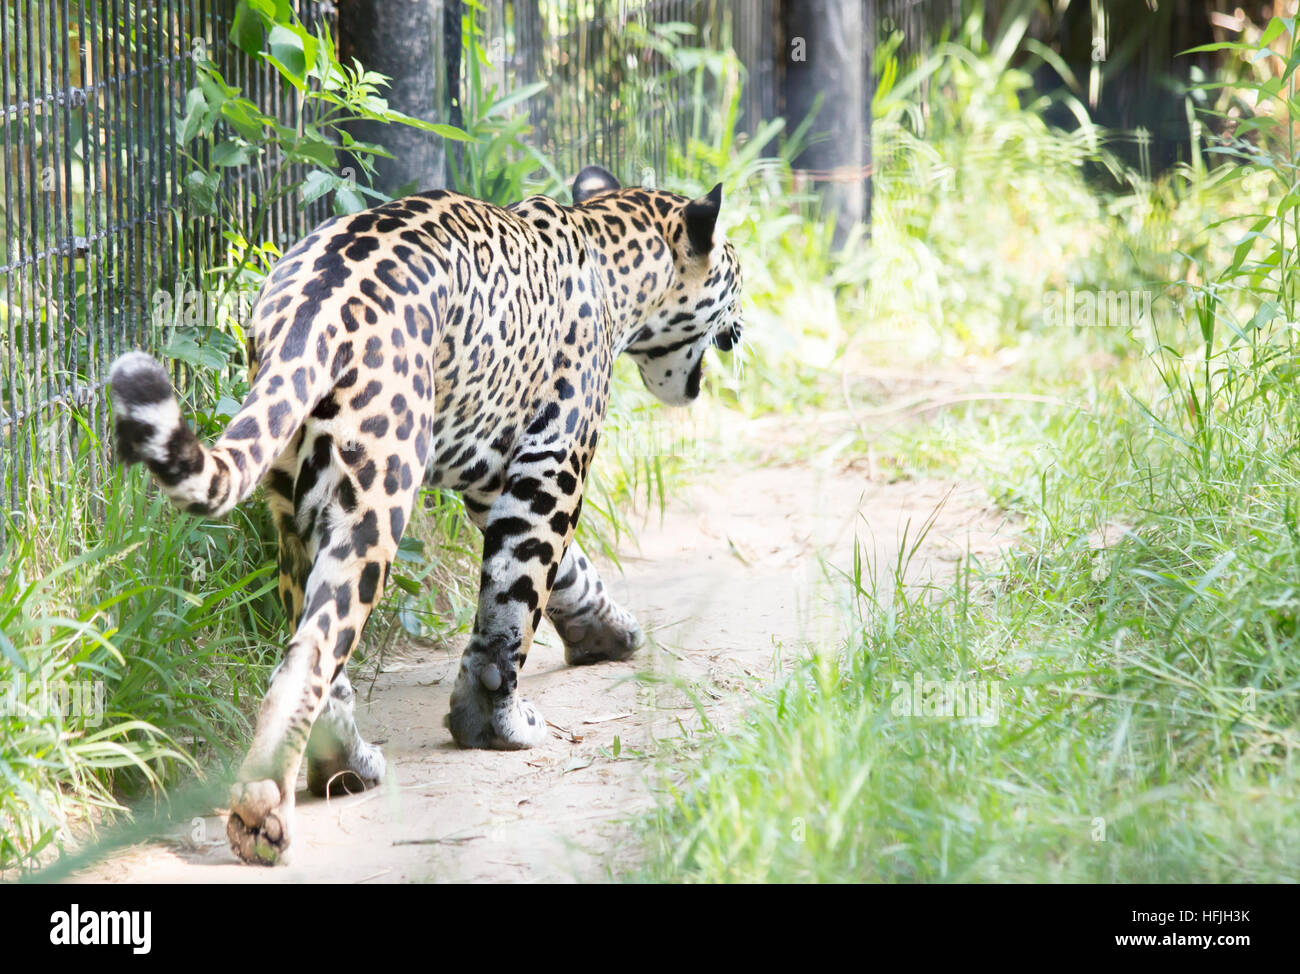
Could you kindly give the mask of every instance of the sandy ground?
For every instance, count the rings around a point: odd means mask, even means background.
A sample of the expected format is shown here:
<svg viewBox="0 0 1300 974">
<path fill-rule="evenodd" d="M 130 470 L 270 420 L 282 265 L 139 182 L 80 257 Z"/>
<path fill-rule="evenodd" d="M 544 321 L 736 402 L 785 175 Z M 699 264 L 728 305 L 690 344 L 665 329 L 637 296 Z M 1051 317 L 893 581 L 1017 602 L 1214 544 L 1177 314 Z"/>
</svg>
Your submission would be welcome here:
<svg viewBox="0 0 1300 974">
<path fill-rule="evenodd" d="M 691 696 L 703 701 L 711 721 L 723 727 L 739 713 L 754 682 L 772 680 L 783 661 L 841 637 L 850 617 L 836 604 L 847 588 L 836 572 L 852 565 L 855 539 L 877 564 L 892 564 L 905 533 L 911 539 L 932 515 L 935 521 L 909 569 L 908 580 L 945 576 L 966 549 L 989 555 L 1014 534 L 976 487 L 937 480 L 882 482 L 867 458 L 848 460 L 832 450 L 796 464 L 782 463 L 784 440 L 834 443 L 849 427 L 830 418 L 827 430 L 796 427 L 788 419 L 737 425 L 725 437 L 745 460 L 722 461 L 672 497 L 661 520 L 656 511 L 620 555 L 623 573 L 606 570 L 607 584 L 640 619 L 652 643 L 629 662 L 578 668 L 565 667 L 558 638 L 546 625 L 523 673 L 522 688 L 553 725 L 548 744 L 526 752 L 459 751 L 442 725 L 459 654 L 409 646 L 387 654 L 374 684 L 358 678 L 358 721 L 369 740 L 381 741 L 391 769 L 387 783 L 369 793 L 326 801 L 312 798 L 300 782 L 296 832 L 289 865 L 271 869 L 238 865 L 228 849 L 221 814 L 184 824 L 152 843 L 128 847 L 77 878 L 93 882 L 516 882 L 601 880 L 636 856 L 626 819 L 648 806 L 661 741 L 678 738 L 701 724 Z"/>
</svg>

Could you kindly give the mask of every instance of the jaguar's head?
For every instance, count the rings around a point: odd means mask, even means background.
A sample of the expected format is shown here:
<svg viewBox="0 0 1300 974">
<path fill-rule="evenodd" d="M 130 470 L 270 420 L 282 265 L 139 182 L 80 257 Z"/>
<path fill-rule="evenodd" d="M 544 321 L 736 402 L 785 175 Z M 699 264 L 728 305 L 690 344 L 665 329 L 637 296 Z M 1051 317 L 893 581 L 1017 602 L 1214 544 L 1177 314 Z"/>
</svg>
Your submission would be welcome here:
<svg viewBox="0 0 1300 974">
<path fill-rule="evenodd" d="M 637 208 L 645 219 L 631 223 L 645 225 L 653 264 L 660 268 L 653 286 L 642 291 L 647 300 L 636 307 L 636 324 L 626 332 L 621 348 L 634 360 L 645 386 L 660 400 L 671 405 L 684 405 L 699 397 L 705 354 L 710 346 L 729 352 L 740 339 L 743 326 L 740 307 L 741 273 L 735 250 L 717 227 L 723 191 L 720 183 L 705 196 L 692 200 L 676 194 L 651 190 L 625 190 L 610 199 Z M 597 167 L 587 167 L 575 180 L 573 190 L 575 205 L 620 187 L 612 175 Z"/>
</svg>

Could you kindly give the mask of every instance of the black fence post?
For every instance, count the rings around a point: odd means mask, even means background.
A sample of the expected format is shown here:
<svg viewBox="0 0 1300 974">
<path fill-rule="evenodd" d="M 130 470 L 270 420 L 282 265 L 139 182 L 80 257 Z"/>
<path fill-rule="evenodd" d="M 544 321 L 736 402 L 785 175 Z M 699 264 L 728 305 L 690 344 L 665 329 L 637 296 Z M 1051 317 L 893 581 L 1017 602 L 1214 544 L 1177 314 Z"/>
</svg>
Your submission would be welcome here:
<svg viewBox="0 0 1300 974">
<path fill-rule="evenodd" d="M 390 88 L 383 92 L 391 108 L 427 121 L 443 121 L 444 64 L 443 53 L 444 6 L 457 8 L 460 4 L 442 0 L 354 0 L 339 5 L 339 51 L 346 64 L 354 58 L 367 68 L 390 77 Z M 418 191 L 446 185 L 444 142 L 439 136 L 410 127 L 369 122 L 356 124 L 350 131 L 361 141 L 383 144 L 393 155 L 393 159 L 376 159 L 376 188 L 393 196 L 405 189 Z"/>
<path fill-rule="evenodd" d="M 463 16 L 464 12 L 462 0 L 444 0 L 443 15 L 443 41 L 442 50 L 444 61 L 445 91 L 441 105 L 446 108 L 449 124 L 463 129 L 463 116 L 461 74 L 461 58 L 463 42 Z M 458 144 L 450 143 L 445 150 L 453 154 L 453 160 L 458 171 L 464 154 Z"/>
<path fill-rule="evenodd" d="M 864 92 L 863 113 L 865 134 L 864 145 L 864 209 L 863 220 L 870 234 L 872 213 L 874 178 L 874 149 L 872 136 L 874 99 L 876 91 L 875 74 L 875 48 L 878 35 L 877 5 L 875 0 L 863 0 L 863 33 L 862 56 Z"/>
<path fill-rule="evenodd" d="M 876 0 L 786 0 L 783 11 L 785 42 L 785 105 L 790 128 L 796 127 L 815 110 L 816 118 L 810 129 L 810 143 L 796 160 L 797 172 L 821 188 L 827 217 L 835 221 L 834 245 L 842 247 L 854 227 L 867 219 L 869 83 L 869 49 L 875 40 L 866 36 L 866 22 L 874 22 L 874 14 L 866 11 Z"/>
</svg>

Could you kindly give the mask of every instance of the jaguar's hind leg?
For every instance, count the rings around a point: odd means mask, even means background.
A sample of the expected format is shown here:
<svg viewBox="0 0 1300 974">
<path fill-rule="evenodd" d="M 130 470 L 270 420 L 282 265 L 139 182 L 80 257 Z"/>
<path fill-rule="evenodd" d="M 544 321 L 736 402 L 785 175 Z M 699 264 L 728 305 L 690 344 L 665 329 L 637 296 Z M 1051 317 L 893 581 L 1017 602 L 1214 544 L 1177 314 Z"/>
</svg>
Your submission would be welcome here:
<svg viewBox="0 0 1300 974">
<path fill-rule="evenodd" d="M 294 487 L 299 464 L 299 454 L 305 433 L 305 426 L 291 441 L 290 446 L 274 461 L 263 482 L 267 505 L 277 532 L 279 577 L 278 590 L 282 606 L 291 626 L 295 629 L 303 608 L 305 587 L 311 567 L 311 556 L 307 546 L 308 540 L 300 534 L 295 522 Z"/>
<path fill-rule="evenodd" d="M 294 527 L 311 557 L 311 568 L 303 588 L 303 607 L 286 654 L 261 705 L 255 735 L 232 792 L 227 829 L 233 851 L 246 862 L 270 864 L 280 861 L 291 840 L 295 785 L 314 721 L 334 700 L 330 688 L 342 674 L 370 612 L 380 597 L 415 494 L 409 467 L 416 462 L 415 451 L 385 458 L 392 475 L 379 480 L 373 473 L 376 465 L 363 447 L 350 442 L 340 456 L 329 434 L 310 426 L 302 445 L 302 460 L 294 485 Z M 340 700 L 322 733 L 322 745 L 334 736 L 343 747 L 329 759 L 341 762 L 362 779 L 377 778 L 379 758 L 370 746 L 358 741 L 345 701 Z"/>
<path fill-rule="evenodd" d="M 646 641 L 641 628 L 633 616 L 613 600 L 599 576 L 594 564 L 574 541 L 566 551 L 545 612 L 564 642 L 566 663 L 577 665 L 628 658 Z"/>
<path fill-rule="evenodd" d="M 271 865 L 281 860 L 292 839 L 295 783 L 315 720 L 334 700 L 329 689 L 342 673 L 372 607 L 379 597 L 381 580 L 392 557 L 387 546 L 365 546 L 358 556 L 350 535 L 345 555 L 340 546 L 319 552 L 306 586 L 306 605 L 283 662 L 277 670 L 260 708 L 255 736 L 232 789 L 227 830 L 233 851 L 246 862 Z M 345 761 L 351 720 L 344 706 L 323 729 L 321 743 L 336 735 L 342 737 Z M 352 753 L 361 770 L 378 770 L 363 742 L 361 750 Z"/>
<path fill-rule="evenodd" d="M 318 796 L 353 793 L 376 785 L 384 776 L 385 762 L 380 749 L 363 741 L 356 727 L 354 716 L 355 694 L 345 671 L 334 680 L 324 709 L 313 726 L 307 749 L 309 791 Z M 286 614 L 295 626 L 303 610 L 305 585 L 311 564 L 305 541 L 296 527 L 294 497 L 299 451 L 305 428 L 271 467 L 264 484 L 268 505 L 277 530 L 279 547 L 279 594 Z"/>
<path fill-rule="evenodd" d="M 309 792 L 318 797 L 355 793 L 377 785 L 384 776 L 387 764 L 379 747 L 363 741 L 354 719 L 355 693 L 345 672 L 340 672 L 332 685 L 328 702 L 313 726 L 307 747 L 307 780 Z"/>
</svg>

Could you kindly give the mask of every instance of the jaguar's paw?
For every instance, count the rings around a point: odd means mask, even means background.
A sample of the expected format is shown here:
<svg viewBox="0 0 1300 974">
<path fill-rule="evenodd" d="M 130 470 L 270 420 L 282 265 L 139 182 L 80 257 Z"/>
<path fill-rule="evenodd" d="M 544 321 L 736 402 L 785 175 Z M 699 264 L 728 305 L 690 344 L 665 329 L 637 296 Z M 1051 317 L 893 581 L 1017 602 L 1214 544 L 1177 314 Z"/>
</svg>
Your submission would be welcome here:
<svg viewBox="0 0 1300 974">
<path fill-rule="evenodd" d="M 503 685 L 503 676 L 497 663 L 466 660 L 462 662 L 446 723 L 456 743 L 463 748 L 476 748 L 514 750 L 535 747 L 547 740 L 549 733 L 545 720 L 535 705 L 521 698 L 511 689 Z"/>
<path fill-rule="evenodd" d="M 586 665 L 600 662 L 624 660 L 633 655 L 646 641 L 640 625 L 629 616 L 624 620 L 573 620 L 556 622 L 556 628 L 564 644 L 566 662 L 570 665 Z"/>
<path fill-rule="evenodd" d="M 230 812 L 227 822 L 227 833 L 233 853 L 245 863 L 270 866 L 286 862 L 286 853 L 289 846 L 294 796 L 283 797 L 279 786 L 269 778 L 260 780 L 237 782 L 231 789 Z"/>
</svg>

